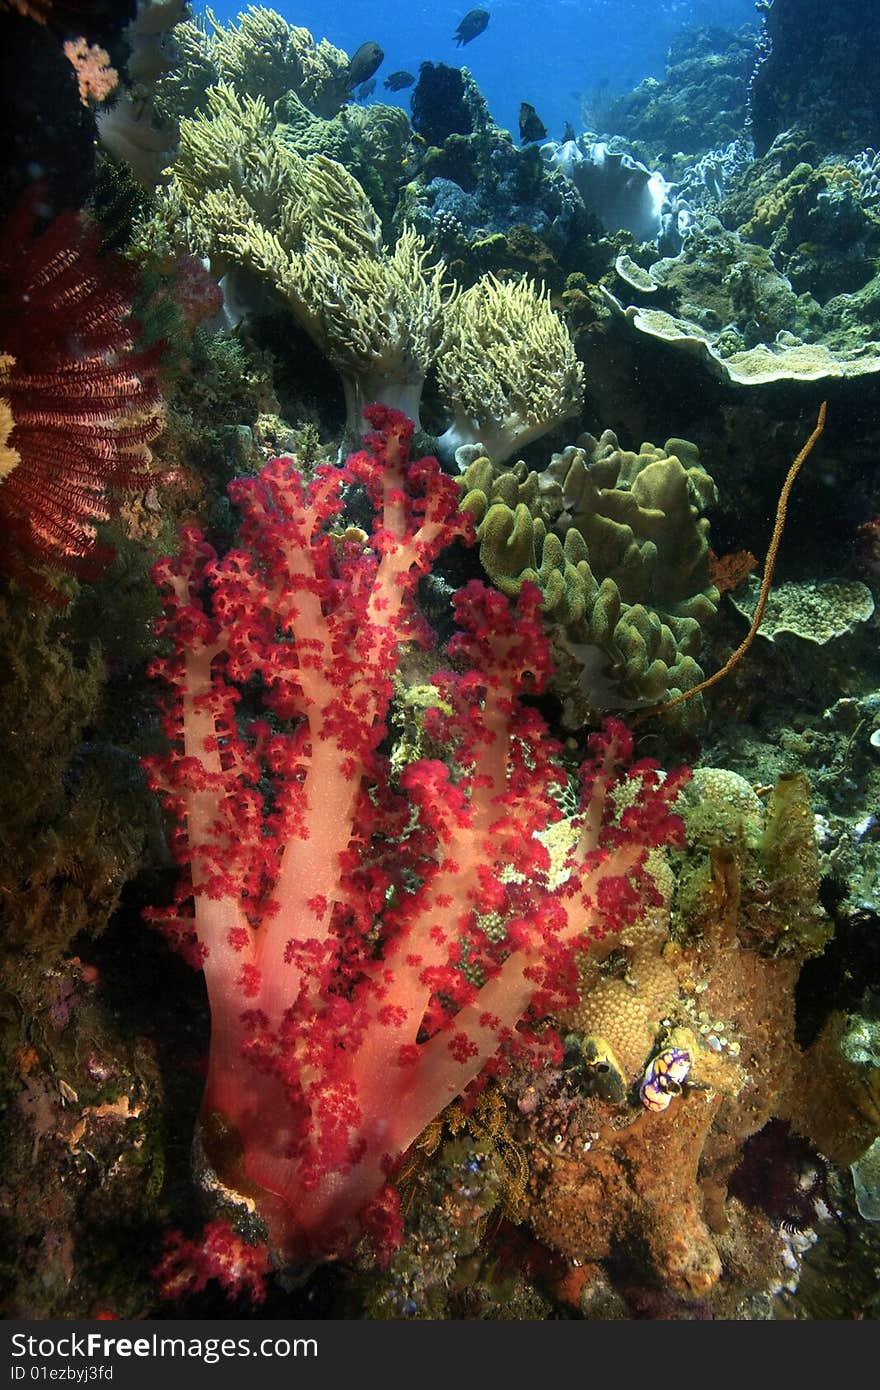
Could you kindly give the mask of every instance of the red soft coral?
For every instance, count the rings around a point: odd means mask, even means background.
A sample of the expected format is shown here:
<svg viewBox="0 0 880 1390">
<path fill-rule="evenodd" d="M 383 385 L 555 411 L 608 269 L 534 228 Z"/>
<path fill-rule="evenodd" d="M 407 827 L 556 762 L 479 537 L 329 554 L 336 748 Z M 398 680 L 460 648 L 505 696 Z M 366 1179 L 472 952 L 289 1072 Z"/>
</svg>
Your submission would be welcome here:
<svg viewBox="0 0 880 1390">
<path fill-rule="evenodd" d="M 537 587 L 524 585 L 517 612 L 501 594 L 473 582 L 455 597 L 459 633 L 449 649 L 457 668 L 433 674 L 437 697 L 425 728 L 450 759 L 411 761 L 396 780 L 383 748 L 401 642 L 423 636 L 415 605 L 416 585 L 443 546 L 472 527 L 457 511 L 459 489 L 432 460 L 407 461 L 411 425 L 399 413 L 374 406 L 367 448 L 340 468 L 323 468 L 306 489 L 290 460 L 274 460 L 259 477 L 235 484 L 243 548 L 219 559 L 196 531 L 186 532 L 181 555 L 158 566 L 172 654 L 155 667 L 172 688 L 166 725 L 172 752 L 150 763 L 152 777 L 183 824 L 175 845 L 185 870 L 174 909 L 154 915 L 203 963 L 212 1015 L 211 1052 L 204 1105 L 206 1150 L 230 1185 L 245 1182 L 279 1249 L 298 1257 L 345 1251 L 364 1229 L 386 1252 L 400 1231 L 390 1180 L 403 1152 L 449 1102 L 517 1052 L 559 1049 L 551 1030 L 535 1027 L 556 1004 L 573 1002 L 576 949 L 633 920 L 651 887 L 643 868 L 646 852 L 677 829 L 669 810 L 681 782 L 643 767 L 630 792 L 626 832 L 617 825 L 612 793 L 632 741 L 620 725 L 598 737 L 584 775 L 584 804 L 557 872 L 537 833 L 558 819 L 561 751 L 535 708 L 520 698 L 540 693 L 550 668 Z M 326 533 L 354 482 L 365 488 L 377 515 L 371 538 L 339 542 Z M 241 686 L 261 693 L 269 718 L 249 725 L 241 713 Z M 219 1114 L 225 1143 L 211 1148 Z"/>
<path fill-rule="evenodd" d="M 162 1255 L 159 1262 L 152 1272 L 164 1300 L 178 1302 L 205 1289 L 210 1280 L 216 1280 L 230 1298 L 243 1297 L 256 1304 L 263 1303 L 266 1295 L 266 1280 L 272 1269 L 266 1245 L 252 1245 L 243 1240 L 228 1221 L 221 1218 L 208 1223 L 200 1238 L 188 1238 L 179 1231 L 166 1233 Z"/>
</svg>

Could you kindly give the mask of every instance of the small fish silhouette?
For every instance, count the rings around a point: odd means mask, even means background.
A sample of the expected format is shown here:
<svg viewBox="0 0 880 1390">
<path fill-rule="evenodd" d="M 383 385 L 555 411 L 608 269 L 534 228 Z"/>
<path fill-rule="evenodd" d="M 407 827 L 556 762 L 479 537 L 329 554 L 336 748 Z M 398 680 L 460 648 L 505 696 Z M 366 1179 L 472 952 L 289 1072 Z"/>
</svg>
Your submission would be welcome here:
<svg viewBox="0 0 880 1390">
<path fill-rule="evenodd" d="M 461 21 L 453 36 L 458 46 L 463 46 L 471 41 L 484 31 L 489 22 L 490 16 L 488 11 L 477 8 L 469 11 Z"/>
<path fill-rule="evenodd" d="M 521 142 L 526 143 L 545 138 L 547 134 L 547 130 L 533 106 L 526 102 L 521 102 L 519 113 L 519 129 Z"/>
<path fill-rule="evenodd" d="M 358 88 L 356 93 L 358 101 L 364 101 L 375 91 L 378 80 L 374 77 L 362 83 Z"/>
<path fill-rule="evenodd" d="M 405 70 L 399 70 L 390 74 L 384 81 L 383 86 L 390 91 L 398 91 L 406 88 L 414 84 L 415 78 L 413 74 Z"/>
<path fill-rule="evenodd" d="M 367 41 L 357 49 L 350 61 L 348 72 L 348 84 L 351 89 L 370 79 L 384 60 L 384 52 L 376 41 Z"/>
</svg>

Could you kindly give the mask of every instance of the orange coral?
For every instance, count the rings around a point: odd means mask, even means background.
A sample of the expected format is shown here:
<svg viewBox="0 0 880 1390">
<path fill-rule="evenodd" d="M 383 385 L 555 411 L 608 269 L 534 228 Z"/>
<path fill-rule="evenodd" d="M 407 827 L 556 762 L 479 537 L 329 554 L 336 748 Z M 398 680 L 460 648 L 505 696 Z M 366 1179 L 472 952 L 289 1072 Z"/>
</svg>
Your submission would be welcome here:
<svg viewBox="0 0 880 1390">
<path fill-rule="evenodd" d="M 43 24 L 47 23 L 47 16 L 51 9 L 51 0 L 8 0 L 8 6 L 23 17 L 32 19 L 38 23 Z"/>
<path fill-rule="evenodd" d="M 97 24 L 114 18 L 113 0 L 0 0 L 0 10 L 11 9 L 23 17 L 56 30 L 71 32 L 84 28 L 88 31 Z"/>
<path fill-rule="evenodd" d="M 76 73 L 81 104 L 88 106 L 90 101 L 103 102 L 115 89 L 118 82 L 118 71 L 110 66 L 110 57 L 106 50 L 95 44 L 90 44 L 81 36 L 64 42 L 63 51 Z"/>
<path fill-rule="evenodd" d="M 721 594 L 732 591 L 738 587 L 758 565 L 757 558 L 748 550 L 731 552 L 721 556 L 710 550 L 709 554 L 710 566 L 710 579 Z"/>
<path fill-rule="evenodd" d="M 0 481 L 6 478 L 20 463 L 20 454 L 8 443 L 15 424 L 12 412 L 7 401 L 0 397 Z M 14 359 L 4 355 L 0 360 L 0 389 L 5 374 L 14 363 Z"/>
</svg>

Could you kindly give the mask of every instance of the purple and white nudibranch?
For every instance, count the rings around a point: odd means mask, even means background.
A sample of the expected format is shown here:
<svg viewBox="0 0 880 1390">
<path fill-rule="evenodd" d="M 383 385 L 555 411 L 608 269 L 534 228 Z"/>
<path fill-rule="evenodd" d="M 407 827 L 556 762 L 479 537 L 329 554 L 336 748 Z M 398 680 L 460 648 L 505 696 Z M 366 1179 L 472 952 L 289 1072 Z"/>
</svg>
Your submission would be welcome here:
<svg viewBox="0 0 880 1390">
<path fill-rule="evenodd" d="M 681 1093 L 682 1085 L 691 1068 L 691 1057 L 687 1050 L 671 1046 L 651 1058 L 640 1087 L 640 1098 L 645 1107 L 652 1111 L 659 1112 L 665 1110 L 673 1098 Z"/>
</svg>

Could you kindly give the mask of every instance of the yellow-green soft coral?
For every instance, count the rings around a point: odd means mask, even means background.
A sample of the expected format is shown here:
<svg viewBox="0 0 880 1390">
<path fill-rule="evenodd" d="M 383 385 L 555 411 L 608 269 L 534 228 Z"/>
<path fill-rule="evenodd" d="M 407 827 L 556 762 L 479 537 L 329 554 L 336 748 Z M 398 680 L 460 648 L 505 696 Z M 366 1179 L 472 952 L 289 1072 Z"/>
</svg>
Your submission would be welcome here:
<svg viewBox="0 0 880 1390">
<path fill-rule="evenodd" d="M 578 444 L 554 455 L 544 473 L 529 472 L 521 462 L 500 474 L 486 456 L 473 459 L 463 475 L 463 507 L 476 514 L 482 563 L 495 586 L 514 597 L 526 579 L 539 585 L 544 595 L 544 611 L 557 626 L 558 691 L 565 701 L 565 721 L 574 728 L 596 710 L 652 702 L 691 688 L 703 678 L 697 661 L 704 623 L 715 614 L 718 595 L 709 578 L 708 522 L 700 513 L 715 497 L 714 483 L 700 465 L 695 445 L 670 439 L 662 449 L 645 443 L 638 454 L 621 449 L 613 432 L 606 430 L 599 440 L 584 434 Z"/>
<path fill-rule="evenodd" d="M 549 292 L 539 290 L 531 279 L 503 283 L 487 274 L 456 301 L 446 314 L 444 337 L 437 364 L 438 384 L 454 419 L 437 445 L 442 456 L 449 460 L 460 446 L 479 444 L 497 465 L 581 409 L 583 395 L 583 371 L 564 322 L 551 307 Z"/>
<path fill-rule="evenodd" d="M 176 26 L 173 35 L 177 56 L 175 68 L 160 78 L 156 85 L 157 104 L 167 119 L 193 115 L 200 105 L 208 88 L 220 81 L 237 87 L 242 93 L 262 97 L 270 106 L 284 94 L 293 93 L 316 115 L 332 117 L 349 97 L 349 55 L 324 39 L 317 41 L 307 29 L 291 25 L 274 10 L 253 6 L 226 27 L 218 23 L 210 9 L 206 10 L 208 28 L 189 20 Z"/>
<path fill-rule="evenodd" d="M 315 116 L 296 94 L 291 93 L 276 102 L 272 110 L 284 139 L 303 156 L 318 152 L 343 163 L 367 189 L 367 179 L 380 188 L 396 188 L 406 176 L 406 163 L 415 136 L 403 109 L 375 102 L 365 106 L 350 104 L 330 120 Z"/>
<path fill-rule="evenodd" d="M 253 6 L 239 16 L 238 25 L 219 26 L 209 10 L 208 16 L 215 32 L 209 51 L 221 78 L 247 91 L 258 89 L 269 103 L 285 92 L 295 91 L 307 106 L 319 115 L 332 116 L 349 96 L 349 60 L 347 54 L 324 39 L 317 42 L 306 28 L 291 25 L 278 13 L 270 9 Z"/>
<path fill-rule="evenodd" d="M 385 247 L 377 217 L 361 186 L 341 164 L 317 154 L 304 157 L 286 140 L 262 98 L 241 97 L 232 86 L 221 84 L 207 92 L 207 112 L 181 122 L 180 145 L 163 203 L 168 221 L 178 220 L 182 208 L 187 238 L 220 269 L 242 265 L 266 278 L 285 299 L 304 328 L 339 371 L 343 381 L 350 429 L 360 429 L 364 404 L 377 400 L 400 409 L 417 422 L 422 383 L 440 344 L 443 310 L 453 292 L 442 260 L 429 265 L 429 250 L 419 234 L 406 227 L 391 253 Z"/>
</svg>

